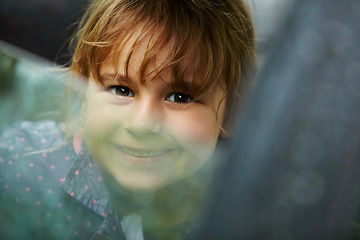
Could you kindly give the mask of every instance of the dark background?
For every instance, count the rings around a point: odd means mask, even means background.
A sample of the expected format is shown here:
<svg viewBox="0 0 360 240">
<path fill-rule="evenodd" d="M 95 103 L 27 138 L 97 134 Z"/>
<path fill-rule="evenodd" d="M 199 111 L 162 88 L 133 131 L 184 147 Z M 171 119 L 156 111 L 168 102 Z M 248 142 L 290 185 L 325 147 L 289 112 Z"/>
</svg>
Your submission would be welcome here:
<svg viewBox="0 0 360 240">
<path fill-rule="evenodd" d="M 34 53 L 51 61 L 54 61 L 60 64 L 65 64 L 70 60 L 70 56 L 68 45 L 70 39 L 76 28 L 76 24 L 86 8 L 87 0 L 0 0 L 0 40 L 7 42 Z"/>
<path fill-rule="evenodd" d="M 90 0 L 0 0 L 0 40 L 4 41 L 36 54 L 49 60 L 62 64 L 69 62 L 71 55 L 68 48 L 68 44 L 72 36 L 76 29 L 77 23 L 84 12 Z M 260 55 L 263 50 L 263 45 L 269 37 L 280 25 L 294 1 L 295 0 L 248 0 L 251 9 L 253 14 L 257 34 L 259 50 Z"/>
</svg>

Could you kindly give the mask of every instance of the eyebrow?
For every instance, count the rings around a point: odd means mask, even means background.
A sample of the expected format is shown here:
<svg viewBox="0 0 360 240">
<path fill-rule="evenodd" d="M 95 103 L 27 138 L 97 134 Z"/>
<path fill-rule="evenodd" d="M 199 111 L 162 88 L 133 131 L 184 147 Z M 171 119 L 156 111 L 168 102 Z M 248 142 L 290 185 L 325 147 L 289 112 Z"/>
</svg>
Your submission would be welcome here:
<svg viewBox="0 0 360 240">
<path fill-rule="evenodd" d="M 186 82 L 185 80 L 179 81 L 174 80 L 169 84 L 173 90 L 193 95 L 196 94 L 201 87 L 199 84 L 192 82 Z"/>
<path fill-rule="evenodd" d="M 169 85 L 173 91 L 180 92 L 192 95 L 197 95 L 198 91 L 203 87 L 199 84 L 194 82 L 188 82 L 184 80 L 172 80 L 168 85 Z M 106 72 L 102 74 L 100 74 L 100 81 L 102 84 L 106 84 L 106 81 L 116 82 L 116 84 L 126 84 L 130 86 L 130 87 L 134 87 L 132 85 L 134 84 L 128 77 L 122 74 L 112 73 L 113 72 L 108 73 Z"/>
<path fill-rule="evenodd" d="M 124 75 L 122 74 L 108 73 L 104 73 L 99 75 L 100 79 L 99 80 L 103 85 L 105 82 L 106 81 L 115 81 L 120 84 L 123 83 L 130 84 L 131 81 Z"/>
</svg>

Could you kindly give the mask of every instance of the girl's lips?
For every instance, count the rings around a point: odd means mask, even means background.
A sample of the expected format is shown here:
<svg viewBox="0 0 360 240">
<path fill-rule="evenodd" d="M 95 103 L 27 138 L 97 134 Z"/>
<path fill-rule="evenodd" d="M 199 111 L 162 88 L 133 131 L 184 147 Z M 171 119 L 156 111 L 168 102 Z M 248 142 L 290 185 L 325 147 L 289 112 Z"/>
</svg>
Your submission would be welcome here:
<svg viewBox="0 0 360 240">
<path fill-rule="evenodd" d="M 179 152 L 178 150 L 173 148 L 165 149 L 143 149 L 135 148 L 119 145 L 114 145 L 118 151 L 119 155 L 119 160 L 120 160 L 127 165 L 134 166 L 145 166 L 149 167 L 151 165 L 155 164 L 154 167 L 161 163 L 172 162 L 176 157 Z"/>
<path fill-rule="evenodd" d="M 131 156 L 140 158 L 144 158 L 155 157 L 163 155 L 168 153 L 174 150 L 175 149 L 165 149 L 157 150 L 139 149 L 131 148 L 122 146 L 118 146 L 118 150 L 119 149 L 124 153 Z"/>
</svg>

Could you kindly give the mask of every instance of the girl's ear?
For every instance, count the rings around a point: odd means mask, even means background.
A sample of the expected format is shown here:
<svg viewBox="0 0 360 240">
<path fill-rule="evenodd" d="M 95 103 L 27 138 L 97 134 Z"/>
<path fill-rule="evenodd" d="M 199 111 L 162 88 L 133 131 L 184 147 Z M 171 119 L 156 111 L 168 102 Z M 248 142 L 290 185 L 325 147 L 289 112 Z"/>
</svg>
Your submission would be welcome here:
<svg viewBox="0 0 360 240">
<path fill-rule="evenodd" d="M 223 120 L 220 126 L 220 137 L 224 138 L 228 138 L 233 135 L 233 133 L 236 128 L 236 123 L 237 125 L 236 118 L 228 111 L 230 110 L 226 109 L 225 112 Z"/>
<path fill-rule="evenodd" d="M 221 124 L 220 129 L 220 137 L 222 138 L 226 138 L 230 137 L 230 133 L 228 125 L 226 122 L 229 122 L 224 120 L 225 121 Z"/>
<path fill-rule="evenodd" d="M 85 119 L 84 117 L 85 115 L 86 109 L 87 105 L 86 107 L 86 103 L 84 100 L 84 102 L 81 109 L 81 116 L 83 120 Z"/>
<path fill-rule="evenodd" d="M 227 104 L 227 98 L 225 92 L 226 92 L 225 89 L 221 89 L 223 90 L 223 95 L 218 106 L 217 111 L 217 118 L 218 122 L 220 125 L 220 132 L 219 137 L 222 138 L 228 138 L 230 135 L 229 131 L 230 129 L 229 122 L 231 122 L 229 118 L 229 112 Z M 219 114 L 222 114 L 222 116 L 219 116 Z M 221 121 L 218 120 L 222 119 L 221 120 Z"/>
<path fill-rule="evenodd" d="M 221 128 L 220 137 L 222 138 L 226 138 L 230 137 L 230 135 L 225 129 Z"/>
<path fill-rule="evenodd" d="M 88 80 L 84 82 L 84 89 L 86 89 L 82 94 L 82 100 L 81 115 L 83 122 L 85 119 L 85 114 L 87 109 L 87 105 L 86 101 L 87 97 L 87 89 L 88 89 L 89 85 L 89 81 L 93 81 L 92 80 L 91 78 L 88 78 Z"/>
</svg>

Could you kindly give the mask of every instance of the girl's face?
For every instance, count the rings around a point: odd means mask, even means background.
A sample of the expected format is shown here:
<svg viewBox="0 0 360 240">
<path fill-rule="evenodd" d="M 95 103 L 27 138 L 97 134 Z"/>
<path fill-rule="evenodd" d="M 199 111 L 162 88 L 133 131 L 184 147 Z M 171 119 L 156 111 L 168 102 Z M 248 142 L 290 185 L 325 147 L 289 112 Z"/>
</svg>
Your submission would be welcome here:
<svg viewBox="0 0 360 240">
<path fill-rule="evenodd" d="M 155 62 L 149 64 L 145 71 L 145 82 L 140 82 L 138 70 L 149 39 L 145 39 L 135 49 L 130 59 L 127 78 L 124 67 L 127 56 L 135 40 L 133 36 L 124 46 L 119 57 L 119 65 L 114 67 L 112 57 L 103 63 L 100 70 L 100 75 L 104 85 L 97 83 L 94 79 L 90 79 L 83 111 L 85 140 L 92 155 L 103 168 L 107 171 L 122 185 L 127 188 L 137 190 L 155 190 L 186 177 L 198 170 L 213 153 L 218 139 L 225 109 L 224 92 L 220 86 L 211 87 L 200 99 L 193 99 L 178 89 L 174 89 L 171 84 L 173 80 L 170 71 L 165 71 L 154 78 L 155 74 L 154 70 L 165 58 L 169 49 L 163 48 L 157 53 Z M 184 86 L 189 84 L 185 79 Z M 190 84 L 189 88 L 196 87 L 191 85 L 197 82 Z"/>
</svg>

